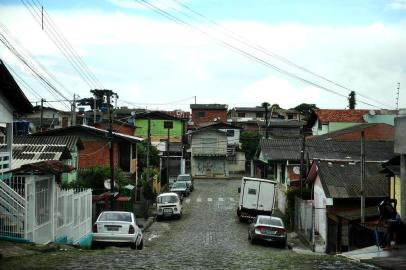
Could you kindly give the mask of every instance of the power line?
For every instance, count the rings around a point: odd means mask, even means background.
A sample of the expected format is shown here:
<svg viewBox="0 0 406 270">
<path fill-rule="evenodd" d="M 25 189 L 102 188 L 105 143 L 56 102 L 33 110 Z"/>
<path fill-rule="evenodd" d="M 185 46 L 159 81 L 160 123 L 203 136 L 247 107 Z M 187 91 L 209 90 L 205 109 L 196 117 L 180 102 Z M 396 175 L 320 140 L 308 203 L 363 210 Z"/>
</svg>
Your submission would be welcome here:
<svg viewBox="0 0 406 270">
<path fill-rule="evenodd" d="M 257 50 L 269 56 L 279 60 L 285 63 L 308 73 L 332 84 L 339 87 L 351 92 L 352 91 L 356 92 L 360 96 L 385 106 L 392 107 L 392 106 L 381 102 L 381 101 L 368 96 L 362 94 L 354 90 L 332 80 L 324 76 L 318 74 L 286 58 L 271 51 L 257 43 L 256 43 L 233 31 L 221 25 L 212 19 L 195 10 L 191 8 L 187 5 L 177 0 L 172 0 L 182 7 L 194 14 L 202 18 L 219 29 L 221 33 L 249 47 Z M 190 18 L 197 20 L 183 12 L 181 12 Z M 161 3 L 165 5 L 162 1 L 158 0 Z"/>
<path fill-rule="evenodd" d="M 339 96 L 347 98 L 347 95 L 342 94 L 336 91 L 323 86 L 313 82 L 280 68 L 258 57 L 223 40 L 214 36 L 207 32 L 177 17 L 149 2 L 145 0 L 134 0 L 151 9 L 155 12 L 173 21 L 178 24 L 197 31 L 202 34 L 216 41 L 220 45 L 227 48 L 232 50 L 246 57 L 267 67 L 305 83 L 316 87 L 320 89 Z M 358 102 L 368 105 L 373 107 L 380 108 L 380 107 L 358 99 Z"/>
<path fill-rule="evenodd" d="M 35 68 L 32 63 L 13 46 L 8 39 L 4 34 L 0 32 L 0 41 L 18 58 L 30 71 L 34 73 L 37 79 L 38 79 L 49 89 L 50 93 L 56 96 L 56 94 L 63 98 L 64 100 L 68 100 L 58 89 Z M 71 109 L 66 104 L 61 102 L 61 103 L 69 109 Z M 0 22 L 0 28 L 4 27 Z M 35 58 L 32 59 L 35 61 Z M 4 28 L 3 31 L 4 33 Z"/>
<path fill-rule="evenodd" d="M 77 61 L 83 68 L 92 79 L 99 88 L 103 88 L 101 83 L 95 75 L 89 68 L 75 50 L 69 41 L 53 20 L 51 16 L 49 15 L 47 11 L 44 10 L 45 18 L 49 18 L 51 25 L 54 29 L 56 33 L 66 45 L 68 49 L 72 54 Z M 37 0 L 36 1 L 40 7 L 41 6 L 43 5 Z"/>
<path fill-rule="evenodd" d="M 92 83 L 91 79 L 89 79 L 89 75 L 82 70 L 81 66 L 77 64 L 71 54 L 66 48 L 66 44 L 58 38 L 58 35 L 54 28 L 52 23 L 47 16 L 43 16 L 42 8 L 38 9 L 38 8 L 32 0 L 33 5 L 29 1 L 20 0 L 25 6 L 35 20 L 40 25 L 42 25 L 42 18 L 50 25 L 50 28 L 42 28 L 46 34 L 56 46 L 58 49 L 64 56 L 72 66 L 76 70 L 80 76 L 90 88 L 95 88 L 96 84 Z"/>
</svg>

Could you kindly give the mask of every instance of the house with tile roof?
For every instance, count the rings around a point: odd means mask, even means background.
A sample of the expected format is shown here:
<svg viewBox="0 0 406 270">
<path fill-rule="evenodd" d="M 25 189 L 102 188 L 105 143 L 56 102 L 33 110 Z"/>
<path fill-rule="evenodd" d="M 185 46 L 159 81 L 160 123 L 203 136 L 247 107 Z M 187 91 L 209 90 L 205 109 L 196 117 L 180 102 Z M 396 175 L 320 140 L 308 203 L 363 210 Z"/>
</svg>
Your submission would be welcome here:
<svg viewBox="0 0 406 270">
<path fill-rule="evenodd" d="M 379 214 L 377 206 L 381 201 L 389 196 L 389 188 L 386 176 L 379 172 L 382 170 L 381 164 L 377 162 L 366 162 L 365 167 L 364 192 L 365 196 L 365 219 L 366 223 L 362 226 L 360 224 L 361 214 L 360 203 L 361 183 L 360 185 L 361 171 L 360 162 L 328 161 L 313 161 L 306 182 L 312 186 L 313 200 L 305 201 L 312 204 L 314 214 L 307 219 L 314 219 L 308 224 L 314 224 L 315 235 L 314 236 L 318 251 L 333 253 L 346 251 L 356 249 L 376 244 L 372 233 L 379 218 Z M 301 212 L 305 208 L 298 208 L 295 212 Z"/>
<path fill-rule="evenodd" d="M 313 135 L 320 135 L 349 127 L 366 122 L 363 117 L 363 116 L 369 112 L 369 110 L 357 109 L 315 109 L 309 119 L 307 124 L 307 128 L 311 133 Z"/>
<path fill-rule="evenodd" d="M 78 136 L 83 144 L 83 149 L 79 149 L 78 160 L 78 168 L 83 169 L 99 165 L 109 166 L 110 162 L 109 155 L 109 147 L 108 131 L 90 126 L 78 125 L 64 128 L 54 129 L 29 135 L 39 137 L 48 136 L 52 137 L 59 136 Z M 121 169 L 129 176 L 133 176 L 136 182 L 137 170 L 137 151 L 136 144 L 144 140 L 141 138 L 116 132 L 113 132 L 113 157 L 115 166 Z"/>
<path fill-rule="evenodd" d="M 388 124 L 382 123 L 362 123 L 364 124 L 359 124 L 346 128 L 327 133 L 320 135 L 313 136 L 309 136 L 305 139 L 310 140 L 337 140 L 342 141 L 361 140 L 361 131 L 364 131 L 366 141 L 393 141 L 394 139 L 395 130 L 394 126 Z"/>
<path fill-rule="evenodd" d="M 278 195 L 277 206 L 280 211 L 285 212 L 286 208 L 286 190 L 291 186 L 300 186 L 300 165 L 302 144 L 302 140 L 296 139 L 261 139 L 259 144 L 258 157 L 256 164 L 257 177 L 274 179 L 279 183 L 278 188 Z M 351 161 L 356 162 L 360 160 L 361 146 L 359 141 L 312 140 L 311 140 L 305 141 L 305 149 L 304 153 L 305 159 L 305 168 L 312 160 L 320 160 L 340 162 L 340 161 L 347 162 Z M 394 141 L 368 141 L 365 145 L 366 161 L 371 162 L 383 163 L 394 157 L 393 147 Z"/>
</svg>

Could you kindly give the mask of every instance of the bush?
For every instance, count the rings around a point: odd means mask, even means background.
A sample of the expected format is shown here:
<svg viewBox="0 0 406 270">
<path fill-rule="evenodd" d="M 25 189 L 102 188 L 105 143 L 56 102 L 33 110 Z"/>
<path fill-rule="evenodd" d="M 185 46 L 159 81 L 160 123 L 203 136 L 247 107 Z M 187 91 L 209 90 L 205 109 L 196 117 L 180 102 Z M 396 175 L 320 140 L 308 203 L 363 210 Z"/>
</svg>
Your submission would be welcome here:
<svg viewBox="0 0 406 270">
<path fill-rule="evenodd" d="M 104 182 L 105 180 L 110 178 L 110 168 L 107 166 L 95 166 L 87 169 L 81 170 L 78 171 L 78 175 L 77 180 L 67 183 L 63 183 L 62 186 L 64 188 L 90 188 L 97 191 L 105 191 Z M 125 186 L 131 183 L 130 179 L 126 178 L 122 170 L 116 167 L 114 171 L 115 184 L 118 186 L 114 187 L 120 191 Z"/>
</svg>

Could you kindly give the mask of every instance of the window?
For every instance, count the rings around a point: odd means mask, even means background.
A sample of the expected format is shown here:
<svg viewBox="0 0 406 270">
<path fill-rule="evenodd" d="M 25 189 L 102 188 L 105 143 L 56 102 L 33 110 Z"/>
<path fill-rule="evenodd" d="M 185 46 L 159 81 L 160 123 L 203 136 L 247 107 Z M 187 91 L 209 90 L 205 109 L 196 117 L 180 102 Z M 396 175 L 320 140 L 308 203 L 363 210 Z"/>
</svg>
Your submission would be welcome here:
<svg viewBox="0 0 406 270">
<path fill-rule="evenodd" d="M 263 116 L 263 112 L 257 112 L 256 115 L 257 118 L 262 118 Z"/>
<path fill-rule="evenodd" d="M 205 117 L 205 112 L 203 111 L 198 111 L 197 115 L 199 116 L 197 117 Z"/>
<path fill-rule="evenodd" d="M 289 119 L 293 119 L 293 114 L 287 114 L 287 118 Z"/>
<path fill-rule="evenodd" d="M 227 137 L 234 137 L 234 132 L 236 131 L 232 130 L 228 130 L 226 131 Z"/>
<path fill-rule="evenodd" d="M 238 115 L 238 117 L 245 117 L 245 113 L 244 112 L 240 112 L 236 115 Z"/>
<path fill-rule="evenodd" d="M 248 190 L 248 194 L 256 195 L 256 189 L 249 188 Z"/>
</svg>

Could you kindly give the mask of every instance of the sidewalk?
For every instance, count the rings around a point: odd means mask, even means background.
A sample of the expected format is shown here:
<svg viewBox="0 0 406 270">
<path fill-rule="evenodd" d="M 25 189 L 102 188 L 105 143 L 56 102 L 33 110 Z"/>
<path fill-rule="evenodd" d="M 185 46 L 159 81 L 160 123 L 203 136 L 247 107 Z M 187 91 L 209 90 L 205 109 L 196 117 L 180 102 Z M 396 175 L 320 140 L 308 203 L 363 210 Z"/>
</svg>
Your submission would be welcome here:
<svg viewBox="0 0 406 270">
<path fill-rule="evenodd" d="M 341 256 L 354 260 L 369 263 L 380 267 L 384 269 L 406 269 L 406 245 L 402 245 L 394 249 L 384 250 L 376 246 L 372 246 L 361 249 L 351 251 L 340 254 Z"/>
</svg>

